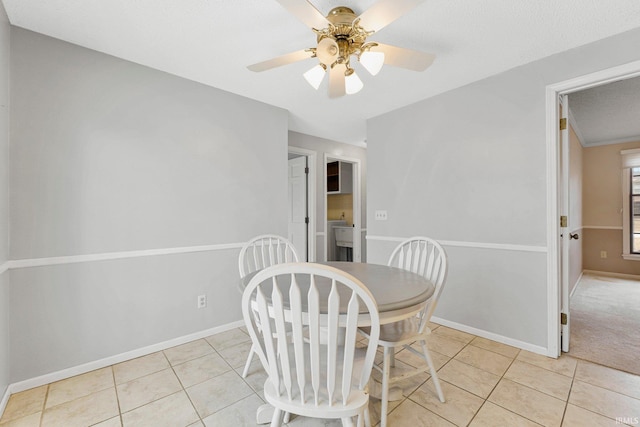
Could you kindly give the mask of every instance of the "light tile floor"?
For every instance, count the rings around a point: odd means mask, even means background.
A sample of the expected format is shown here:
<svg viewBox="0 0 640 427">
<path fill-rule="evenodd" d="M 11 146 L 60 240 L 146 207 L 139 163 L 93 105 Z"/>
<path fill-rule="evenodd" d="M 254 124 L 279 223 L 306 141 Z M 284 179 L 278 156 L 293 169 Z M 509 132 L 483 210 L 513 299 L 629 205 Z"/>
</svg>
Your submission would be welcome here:
<svg viewBox="0 0 640 427">
<path fill-rule="evenodd" d="M 393 427 L 448 426 L 595 426 L 638 425 L 640 414 L 640 377 L 565 356 L 552 359 L 432 323 L 433 331 L 429 346 L 440 377 L 447 402 L 439 403 L 427 374 L 402 382 L 403 400 L 390 403 L 389 425 Z M 98 426 L 102 427 L 129 426 L 171 427 L 196 426 L 254 426 L 257 407 L 263 404 L 262 389 L 266 376 L 259 363 L 255 361 L 247 378 L 243 380 L 240 375 L 250 347 L 249 337 L 242 327 L 156 353 L 12 395 L 0 420 L 0 427 Z M 397 353 L 397 370 L 407 369 L 420 361 L 412 353 L 402 350 Z M 292 417 L 289 426 L 339 426 L 340 422 L 333 422 Z M 380 401 L 371 398 L 371 411 L 374 424 L 378 422 Z"/>
</svg>

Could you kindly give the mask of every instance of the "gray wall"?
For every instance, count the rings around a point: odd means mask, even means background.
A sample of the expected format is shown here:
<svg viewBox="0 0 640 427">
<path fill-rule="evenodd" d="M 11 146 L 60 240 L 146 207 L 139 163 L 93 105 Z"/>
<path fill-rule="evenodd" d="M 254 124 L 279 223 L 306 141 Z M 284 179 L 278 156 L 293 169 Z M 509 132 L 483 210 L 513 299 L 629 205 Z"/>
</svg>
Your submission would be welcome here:
<svg viewBox="0 0 640 427">
<path fill-rule="evenodd" d="M 237 244 L 261 233 L 286 234 L 287 111 L 21 29 L 13 28 L 11 43 L 11 178 L 10 199 L 11 258 L 16 260 L 209 245 Z M 235 249 L 11 269 L 11 382 L 18 381 L 125 352 L 241 319 L 236 260 L 239 250 Z M 199 294 L 208 294 L 208 308 L 198 310 L 195 302 Z"/>
<path fill-rule="evenodd" d="M 325 211 L 324 182 L 326 178 L 326 171 L 324 167 L 324 155 L 342 156 L 357 159 L 361 161 L 362 175 L 361 191 L 362 199 L 362 207 L 361 228 L 367 229 L 367 162 L 366 160 L 367 152 L 365 148 L 291 131 L 289 131 L 289 145 L 295 147 L 302 148 L 316 152 L 316 168 L 317 172 L 316 179 L 316 233 L 325 233 L 326 224 L 323 221 Z M 316 261 L 324 261 L 325 234 L 316 236 Z M 365 242 L 363 242 L 362 251 L 363 259 L 366 259 L 366 251 Z"/>
<path fill-rule="evenodd" d="M 8 243 L 9 239 L 8 226 L 8 182 L 9 158 L 8 154 L 9 142 L 8 122 L 9 114 L 9 93 L 8 89 L 9 77 L 10 28 L 3 4 L 0 2 L 0 399 L 1 401 L 9 383 L 9 271 L 5 270 L 8 257 Z"/>
<path fill-rule="evenodd" d="M 546 176 L 545 89 L 547 85 L 639 59 L 640 30 L 629 32 L 523 66 L 378 117 L 368 121 L 368 190 L 369 235 L 395 238 L 424 235 L 455 243 L 446 247 L 450 258 L 450 274 L 435 316 L 533 346 L 547 348 L 547 254 L 543 252 L 462 247 L 456 242 L 465 242 L 546 247 Z M 368 241 L 368 259 L 372 262 L 384 262 L 395 243 L 378 239 Z M 387 209 L 388 221 L 373 221 L 373 212 L 378 209 Z"/>
</svg>

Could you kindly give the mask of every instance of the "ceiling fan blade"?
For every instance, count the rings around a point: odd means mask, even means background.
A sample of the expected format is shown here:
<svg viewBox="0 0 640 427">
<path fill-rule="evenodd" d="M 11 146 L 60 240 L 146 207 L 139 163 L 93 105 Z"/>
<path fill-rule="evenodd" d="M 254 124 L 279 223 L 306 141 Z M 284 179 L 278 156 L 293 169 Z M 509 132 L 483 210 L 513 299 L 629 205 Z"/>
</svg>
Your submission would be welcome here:
<svg viewBox="0 0 640 427">
<path fill-rule="evenodd" d="M 345 76 L 346 66 L 343 64 L 336 64 L 330 69 L 329 78 L 329 98 L 335 98 L 343 96 L 346 94 L 345 87 Z"/>
<path fill-rule="evenodd" d="M 309 51 L 305 50 L 302 50 L 294 52 L 288 54 L 273 58 L 269 60 L 250 65 L 247 68 L 252 71 L 257 72 L 265 71 L 274 68 L 307 59 L 312 57 L 313 53 Z"/>
<path fill-rule="evenodd" d="M 378 31 L 425 1 L 426 0 L 378 0 L 375 4 L 368 9 L 359 16 L 361 26 L 368 31 Z"/>
<path fill-rule="evenodd" d="M 304 23 L 311 28 L 321 29 L 328 26 L 328 21 L 311 3 L 305 0 L 277 0 L 282 6 Z"/>
<path fill-rule="evenodd" d="M 383 52 L 385 56 L 384 63 L 388 65 L 399 67 L 415 71 L 423 71 L 431 65 L 435 58 L 435 54 L 426 53 L 409 49 L 379 43 L 369 49 L 373 52 Z"/>
</svg>

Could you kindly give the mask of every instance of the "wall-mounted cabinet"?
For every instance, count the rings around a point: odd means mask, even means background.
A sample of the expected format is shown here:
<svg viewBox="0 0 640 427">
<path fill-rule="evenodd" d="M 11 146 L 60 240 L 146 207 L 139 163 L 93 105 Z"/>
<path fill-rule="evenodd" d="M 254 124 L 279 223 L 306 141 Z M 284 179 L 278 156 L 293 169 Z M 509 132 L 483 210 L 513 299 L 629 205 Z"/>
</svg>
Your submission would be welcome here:
<svg viewBox="0 0 640 427">
<path fill-rule="evenodd" d="M 327 178 L 327 194 L 349 194 L 353 192 L 353 179 L 352 164 L 338 161 L 327 163 L 326 180 Z"/>
</svg>

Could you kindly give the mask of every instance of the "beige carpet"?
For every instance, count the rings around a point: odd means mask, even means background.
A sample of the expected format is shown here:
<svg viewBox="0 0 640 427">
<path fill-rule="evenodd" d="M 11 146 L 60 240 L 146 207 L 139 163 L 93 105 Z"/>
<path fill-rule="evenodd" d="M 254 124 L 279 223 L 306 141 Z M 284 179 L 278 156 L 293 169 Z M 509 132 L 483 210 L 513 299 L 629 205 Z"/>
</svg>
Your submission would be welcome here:
<svg viewBox="0 0 640 427">
<path fill-rule="evenodd" d="M 584 274 L 570 302 L 571 325 L 569 355 L 575 357 L 638 375 L 640 375 L 640 281 Z"/>
</svg>

